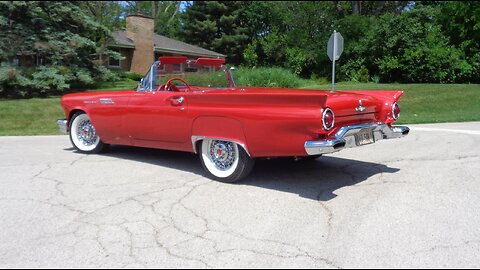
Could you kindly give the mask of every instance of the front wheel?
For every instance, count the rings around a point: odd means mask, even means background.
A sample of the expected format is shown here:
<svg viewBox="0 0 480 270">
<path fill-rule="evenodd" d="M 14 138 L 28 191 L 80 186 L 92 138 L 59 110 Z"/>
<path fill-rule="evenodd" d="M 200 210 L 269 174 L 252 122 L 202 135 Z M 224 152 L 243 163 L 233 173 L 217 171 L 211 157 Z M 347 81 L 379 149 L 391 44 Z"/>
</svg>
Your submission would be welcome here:
<svg viewBox="0 0 480 270">
<path fill-rule="evenodd" d="M 74 147 L 82 153 L 93 154 L 99 153 L 103 151 L 107 146 L 107 144 L 103 143 L 100 138 L 96 133 L 96 131 L 87 114 L 83 113 L 77 113 L 72 117 L 71 122 L 69 136 L 72 143 Z"/>
<path fill-rule="evenodd" d="M 223 182 L 232 183 L 239 181 L 250 173 L 254 165 L 254 159 L 250 158 L 244 149 L 236 143 L 229 141 L 209 139 L 204 139 L 199 148 L 199 154 L 202 165 L 210 178 Z"/>
</svg>

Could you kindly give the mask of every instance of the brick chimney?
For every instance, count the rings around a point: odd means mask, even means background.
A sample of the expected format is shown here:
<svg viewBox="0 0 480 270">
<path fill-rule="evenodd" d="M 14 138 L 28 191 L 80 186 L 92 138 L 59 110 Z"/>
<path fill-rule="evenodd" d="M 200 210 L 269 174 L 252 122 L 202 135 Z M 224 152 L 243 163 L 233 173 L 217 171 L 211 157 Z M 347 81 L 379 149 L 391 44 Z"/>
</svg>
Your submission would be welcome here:
<svg viewBox="0 0 480 270">
<path fill-rule="evenodd" d="M 126 21 L 126 27 L 127 37 L 133 41 L 135 45 L 135 50 L 134 50 L 131 64 L 130 71 L 138 73 L 143 75 L 148 71 L 150 67 L 154 60 L 154 22 L 153 18 L 143 15 L 140 14 L 136 15 L 131 15 L 127 16 Z"/>
</svg>

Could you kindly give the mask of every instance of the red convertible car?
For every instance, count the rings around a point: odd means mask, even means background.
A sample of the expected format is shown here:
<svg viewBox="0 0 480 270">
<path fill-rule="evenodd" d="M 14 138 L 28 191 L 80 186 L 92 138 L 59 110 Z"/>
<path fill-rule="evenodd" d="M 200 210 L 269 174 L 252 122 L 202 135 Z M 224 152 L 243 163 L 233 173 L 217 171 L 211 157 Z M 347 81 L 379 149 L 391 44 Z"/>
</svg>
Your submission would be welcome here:
<svg viewBox="0 0 480 270">
<path fill-rule="evenodd" d="M 84 153 L 99 153 L 110 144 L 166 149 L 197 153 L 206 172 L 210 178 L 225 182 L 235 182 L 245 177 L 253 169 L 255 158 L 272 157 L 294 157 L 315 158 L 321 155 L 336 152 L 346 148 L 367 145 L 383 139 L 399 138 L 408 134 L 410 128 L 403 126 L 391 126 L 400 116 L 400 108 L 397 102 L 403 91 L 323 91 L 279 88 L 246 87 L 236 86 L 231 69 L 227 68 L 223 59 L 199 58 L 191 61 L 185 57 L 160 57 L 152 66 L 136 89 L 112 92 L 92 92 L 65 94 L 60 101 L 67 118 L 56 121 L 61 130 L 68 133 L 74 147 Z M 221 87 L 201 86 L 201 82 L 221 80 L 225 82 Z"/>
</svg>

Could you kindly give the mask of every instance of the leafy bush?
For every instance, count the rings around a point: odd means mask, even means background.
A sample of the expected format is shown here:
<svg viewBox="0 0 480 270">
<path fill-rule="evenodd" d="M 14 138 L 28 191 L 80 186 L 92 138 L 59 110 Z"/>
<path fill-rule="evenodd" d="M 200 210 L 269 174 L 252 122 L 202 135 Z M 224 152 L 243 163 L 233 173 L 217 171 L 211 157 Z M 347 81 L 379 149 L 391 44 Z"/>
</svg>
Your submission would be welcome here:
<svg viewBox="0 0 480 270">
<path fill-rule="evenodd" d="M 122 80 L 127 79 L 135 81 L 139 81 L 145 76 L 134 72 L 131 72 L 123 70 L 112 70 L 111 73 L 116 77 L 114 78 L 107 78 L 102 81 L 111 81 Z"/>
<path fill-rule="evenodd" d="M 247 66 L 252 67 L 257 66 L 258 64 L 258 55 L 256 51 L 257 51 L 257 42 L 255 39 L 252 43 L 248 44 L 244 52 L 243 53 L 243 57 L 245 62 Z"/>
<path fill-rule="evenodd" d="M 359 76 L 359 72 L 362 66 L 363 67 L 364 67 L 365 59 L 363 58 L 355 58 L 350 60 L 346 63 L 342 65 L 340 65 L 340 71 L 338 75 L 338 80 L 348 79 L 351 81 L 360 81 Z"/>
<path fill-rule="evenodd" d="M 96 70 L 97 77 L 93 78 L 91 72 L 83 68 L 74 68 L 62 66 L 41 66 L 34 68 L 25 68 L 8 65 L 3 65 L 0 69 L 0 97 L 23 98 L 39 96 L 44 97 L 50 95 L 62 93 L 69 89 L 84 89 L 96 86 L 95 82 L 102 79 L 106 81 L 118 77 L 107 69 L 103 67 L 104 70 Z"/>
<path fill-rule="evenodd" d="M 311 82 L 312 80 L 314 84 L 325 84 L 329 83 L 329 80 L 325 77 L 319 77 L 317 74 L 313 73 L 310 78 Z"/>
<path fill-rule="evenodd" d="M 362 65 L 360 69 L 358 71 L 358 81 L 361 82 L 367 82 L 371 79 L 370 78 L 368 70 L 365 65 Z"/>
<path fill-rule="evenodd" d="M 197 73 L 190 73 L 182 77 L 191 85 L 194 86 L 217 87 L 227 87 L 228 85 L 225 75 L 223 71 L 215 71 L 217 72 Z M 161 84 L 165 83 L 169 79 L 174 77 L 178 77 L 178 75 L 168 75 L 161 78 L 160 81 Z"/>
<path fill-rule="evenodd" d="M 274 87 L 278 87 L 293 88 L 303 86 L 303 80 L 287 69 L 281 68 L 266 68 L 268 67 L 253 68 L 241 67 L 236 69 L 231 69 L 236 85 L 239 86 Z M 185 74 L 184 79 L 191 85 L 213 87 L 227 87 L 228 83 L 226 79 L 223 71 L 218 71 L 214 72 Z M 159 83 L 165 83 L 170 77 L 178 77 L 175 75 L 163 77 Z"/>
<path fill-rule="evenodd" d="M 234 71 L 235 82 L 239 86 L 246 86 L 269 87 L 280 87 L 293 88 L 302 86 L 302 81 L 299 77 L 288 70 L 283 68 L 274 68 L 261 67 L 257 68 L 240 68 Z"/>
<path fill-rule="evenodd" d="M 464 52 L 450 44 L 449 39 L 442 33 L 440 25 L 436 24 L 436 19 L 439 15 L 438 10 L 428 6 L 422 6 L 411 10 L 403 11 L 400 16 L 388 13 L 380 17 L 375 25 L 370 29 L 358 50 L 362 52 L 367 67 L 371 72 L 379 75 L 381 80 L 388 82 L 394 81 L 401 82 L 457 82 L 470 76 L 473 70 L 472 65 L 466 61 Z"/>
<path fill-rule="evenodd" d="M 286 61 L 287 67 L 292 70 L 294 74 L 299 75 L 306 69 L 307 63 L 307 55 L 305 55 L 302 49 L 298 48 L 287 48 L 286 51 L 287 60 Z"/>
<path fill-rule="evenodd" d="M 129 80 L 137 81 L 139 82 L 144 76 L 140 74 L 133 72 L 127 72 L 126 74 L 126 78 L 131 79 Z"/>
<path fill-rule="evenodd" d="M 25 97 L 29 95 L 27 89 L 32 86 L 31 80 L 24 76 L 22 71 L 17 67 L 12 66 L 8 65 L 4 65 L 0 67 L 0 96 L 7 97 Z"/>
<path fill-rule="evenodd" d="M 58 68 L 50 67 L 40 66 L 32 76 L 32 87 L 35 91 L 34 92 L 39 94 L 43 96 L 47 96 L 49 92 L 55 92 L 62 91 L 70 86 L 66 80 L 66 76 L 61 75 Z"/>
</svg>

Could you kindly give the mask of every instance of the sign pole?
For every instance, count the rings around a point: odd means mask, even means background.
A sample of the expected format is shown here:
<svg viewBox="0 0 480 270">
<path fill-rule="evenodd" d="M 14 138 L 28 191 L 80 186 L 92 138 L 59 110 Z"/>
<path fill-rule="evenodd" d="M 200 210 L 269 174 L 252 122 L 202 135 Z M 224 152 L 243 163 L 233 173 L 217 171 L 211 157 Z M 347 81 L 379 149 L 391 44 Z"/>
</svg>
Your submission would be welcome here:
<svg viewBox="0 0 480 270">
<path fill-rule="evenodd" d="M 344 41 L 342 35 L 334 29 L 334 31 L 330 37 L 327 46 L 327 54 L 329 58 L 332 62 L 332 90 L 330 91 L 334 92 L 335 90 L 335 69 L 336 61 L 340 56 L 342 54 L 344 45 Z"/>
<path fill-rule="evenodd" d="M 332 64 L 332 92 L 334 92 L 335 88 L 334 89 L 335 79 L 335 63 L 336 59 L 337 45 L 337 37 L 336 30 L 334 30 L 333 37 L 333 52 L 334 52 Z"/>
</svg>

